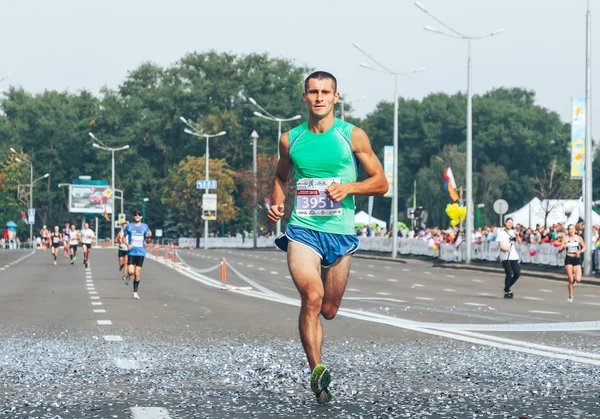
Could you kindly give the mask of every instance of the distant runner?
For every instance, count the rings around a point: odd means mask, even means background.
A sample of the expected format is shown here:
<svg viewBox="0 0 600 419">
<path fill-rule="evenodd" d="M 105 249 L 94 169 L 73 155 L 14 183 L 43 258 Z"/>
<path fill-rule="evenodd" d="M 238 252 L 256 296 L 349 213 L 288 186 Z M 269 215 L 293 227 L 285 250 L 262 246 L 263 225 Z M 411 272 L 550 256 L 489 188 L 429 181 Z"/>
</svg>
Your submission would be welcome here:
<svg viewBox="0 0 600 419">
<path fill-rule="evenodd" d="M 63 254 L 65 258 L 69 258 L 69 245 L 70 247 L 69 239 L 70 233 L 69 222 L 65 223 L 65 228 L 64 228 L 62 233 L 63 239 L 64 252 Z"/>
<path fill-rule="evenodd" d="M 51 246 L 51 253 L 53 257 L 54 261 L 54 265 L 57 265 L 57 256 L 61 245 L 62 239 L 62 235 L 60 231 L 58 226 L 55 226 L 53 231 L 50 236 Z"/>
<path fill-rule="evenodd" d="M 43 225 L 43 227 L 40 231 L 40 235 L 42 238 L 42 246 L 45 252 L 46 250 L 48 245 L 49 237 L 50 233 L 46 225 Z"/>
<path fill-rule="evenodd" d="M 90 229 L 88 223 L 84 223 L 84 228 L 81 232 L 81 239 L 84 255 L 84 264 L 85 268 L 88 268 L 90 252 L 92 247 L 92 242 L 95 237 L 94 231 Z"/>
<path fill-rule="evenodd" d="M 77 248 L 79 244 L 80 240 L 79 230 L 78 232 L 76 229 L 76 228 L 75 224 L 71 225 L 70 238 L 70 253 L 71 265 L 73 265 L 76 259 Z"/>
<path fill-rule="evenodd" d="M 127 271 L 127 265 L 128 243 L 123 243 L 124 235 L 124 230 L 129 223 L 125 220 L 122 224 L 122 229 L 118 233 L 115 238 L 115 242 L 119 244 L 118 249 L 118 253 L 119 271 L 122 272 L 122 279 L 127 286 L 129 282 L 129 275 Z"/>
</svg>

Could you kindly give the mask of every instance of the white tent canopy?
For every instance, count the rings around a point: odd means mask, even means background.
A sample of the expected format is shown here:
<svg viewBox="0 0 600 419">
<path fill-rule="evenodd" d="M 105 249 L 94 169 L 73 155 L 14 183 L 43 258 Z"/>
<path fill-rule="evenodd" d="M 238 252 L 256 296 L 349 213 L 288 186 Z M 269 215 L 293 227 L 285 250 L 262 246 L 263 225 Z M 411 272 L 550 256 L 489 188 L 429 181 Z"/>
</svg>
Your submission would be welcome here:
<svg viewBox="0 0 600 419">
<path fill-rule="evenodd" d="M 512 218 L 515 224 L 520 224 L 528 228 L 535 228 L 538 224 L 543 226 L 545 221 L 548 227 L 559 222 L 564 222 L 567 224 L 575 224 L 579 218 L 583 218 L 584 213 L 583 208 L 583 199 L 557 200 L 541 200 L 536 197 L 523 207 L 511 213 L 504 215 L 503 219 Z M 600 216 L 592 210 L 592 223 L 596 225 L 600 224 Z M 547 219 L 544 220 L 546 212 L 548 214 Z M 575 222 L 571 222 L 574 218 Z M 567 217 L 568 213 L 571 216 Z"/>
<path fill-rule="evenodd" d="M 354 218 L 355 222 L 355 224 L 359 224 L 368 225 L 369 223 L 369 216 L 366 212 L 362 211 L 361 211 L 357 213 L 356 213 Z M 384 221 L 383 221 L 371 216 L 370 220 L 371 224 L 375 223 L 377 225 L 385 229 L 387 225 L 388 224 Z"/>
</svg>

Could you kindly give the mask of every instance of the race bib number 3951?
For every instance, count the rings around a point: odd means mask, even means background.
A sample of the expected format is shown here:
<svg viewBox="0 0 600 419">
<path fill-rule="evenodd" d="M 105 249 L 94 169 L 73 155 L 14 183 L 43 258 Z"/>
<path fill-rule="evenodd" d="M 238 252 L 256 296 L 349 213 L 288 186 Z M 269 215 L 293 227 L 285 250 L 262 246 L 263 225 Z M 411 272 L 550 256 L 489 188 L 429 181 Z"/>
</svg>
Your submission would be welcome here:
<svg viewBox="0 0 600 419">
<path fill-rule="evenodd" d="M 340 178 L 303 178 L 298 181 L 296 187 L 296 214 L 300 216 L 333 216 L 342 214 L 342 202 L 335 203 L 328 198 L 325 192 L 326 188 L 333 183 L 341 183 Z"/>
</svg>

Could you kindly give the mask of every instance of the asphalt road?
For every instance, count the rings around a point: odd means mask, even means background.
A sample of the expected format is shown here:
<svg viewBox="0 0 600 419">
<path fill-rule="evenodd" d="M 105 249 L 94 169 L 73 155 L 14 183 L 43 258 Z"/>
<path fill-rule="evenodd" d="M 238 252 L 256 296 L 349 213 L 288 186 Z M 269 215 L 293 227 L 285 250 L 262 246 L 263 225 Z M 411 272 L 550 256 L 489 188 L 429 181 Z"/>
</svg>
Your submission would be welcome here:
<svg viewBox="0 0 600 419">
<path fill-rule="evenodd" d="M 325 406 L 316 405 L 308 385 L 308 368 L 297 333 L 298 297 L 286 267 L 285 253 L 273 250 L 180 250 L 177 264 L 160 256 L 145 259 L 139 300 L 132 299 L 132 288 L 120 279 L 115 249 L 93 249 L 89 270 L 82 265 L 82 253 L 72 266 L 62 255 L 54 267 L 48 251 L 0 251 L 0 418 L 77 418 L 366 417 L 446 418 L 577 418 L 600 417 L 598 366 L 600 362 L 598 307 L 600 303 L 600 286 L 577 285 L 574 303 L 568 304 L 566 282 L 522 277 L 514 288 L 515 300 L 503 300 L 503 275 L 485 272 L 440 269 L 419 260 L 403 263 L 355 258 L 341 311 L 333 321 L 325 322 L 324 361 L 332 372 L 333 402 Z M 221 261 L 227 263 L 226 282 L 221 282 Z"/>
</svg>

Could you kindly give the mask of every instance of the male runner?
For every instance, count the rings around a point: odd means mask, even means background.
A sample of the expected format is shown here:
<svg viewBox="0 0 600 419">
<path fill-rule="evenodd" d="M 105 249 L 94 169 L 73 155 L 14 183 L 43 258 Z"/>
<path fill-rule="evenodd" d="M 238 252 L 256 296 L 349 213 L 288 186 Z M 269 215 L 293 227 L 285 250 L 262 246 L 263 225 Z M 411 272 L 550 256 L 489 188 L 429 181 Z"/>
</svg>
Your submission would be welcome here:
<svg viewBox="0 0 600 419">
<path fill-rule="evenodd" d="M 122 239 L 124 238 L 124 230 L 128 223 L 129 222 L 125 221 L 121 224 L 121 231 L 118 232 L 114 242 L 119 243 L 118 250 L 119 271 L 122 271 L 122 278 L 127 286 L 129 282 L 129 276 L 127 272 L 127 256 L 128 250 L 127 243 L 123 243 Z"/>
<path fill-rule="evenodd" d="M 46 225 L 43 225 L 43 227 L 40 231 L 40 235 L 42 238 L 42 246 L 45 252 L 46 250 L 48 245 L 48 241 L 50 233 Z"/>
<path fill-rule="evenodd" d="M 63 245 L 64 253 L 63 253 L 65 258 L 68 258 L 70 242 L 69 241 L 70 230 L 68 221 L 66 224 L 65 222 L 65 227 L 62 232 L 63 238 Z"/>
<path fill-rule="evenodd" d="M 80 240 L 80 236 L 79 231 L 76 230 L 75 224 L 71 225 L 71 229 L 69 237 L 70 239 L 69 244 L 70 242 L 70 253 L 71 265 L 73 265 L 76 259 L 76 256 L 77 248 L 79 244 Z"/>
<path fill-rule="evenodd" d="M 54 265 L 57 265 L 57 257 L 61 243 L 63 238 L 58 226 L 54 226 L 54 231 L 50 234 L 51 248 L 51 253 L 53 257 L 54 261 Z"/>
<path fill-rule="evenodd" d="M 352 254 L 357 250 L 359 242 L 354 230 L 354 195 L 380 195 L 388 191 L 388 184 L 381 164 L 371 147 L 369 139 L 363 130 L 334 117 L 334 105 L 340 100 L 335 77 L 330 73 L 319 71 L 306 77 L 303 98 L 309 113 L 308 121 L 281 136 L 279 144 L 280 155 L 273 184 L 272 204 L 268 212 L 269 221 L 276 222 L 284 216 L 284 205 L 290 176 L 293 170 L 295 177 L 296 195 L 292 213 L 284 235 L 276 239 L 277 246 L 287 252 L 288 268 L 301 297 L 301 306 L 299 318 L 299 330 L 301 339 L 311 370 L 311 387 L 319 403 L 327 403 L 332 397 L 328 388 L 331 378 L 329 371 L 321 362 L 323 330 L 319 315 L 330 321 L 334 318 L 339 308 L 348 279 Z M 365 180 L 357 182 L 359 161 L 367 175 Z"/>
<path fill-rule="evenodd" d="M 89 257 L 92 246 L 92 241 L 95 237 L 94 231 L 90 229 L 88 223 L 84 223 L 84 228 L 81 232 L 81 239 L 84 255 L 84 259 L 83 263 L 86 269 L 88 267 L 89 261 Z"/>
<path fill-rule="evenodd" d="M 151 232 L 148 226 L 144 223 L 142 223 L 142 215 L 140 211 L 136 210 L 134 213 L 134 224 L 129 224 L 125 227 L 122 239 L 122 243 L 126 244 L 128 249 L 128 274 L 130 277 L 135 275 L 133 286 L 133 299 L 139 299 L 138 290 L 141 277 L 141 271 L 146 253 L 145 243 L 151 236 Z"/>
</svg>

